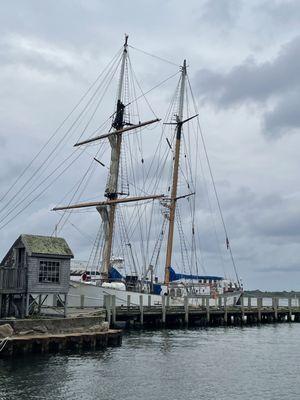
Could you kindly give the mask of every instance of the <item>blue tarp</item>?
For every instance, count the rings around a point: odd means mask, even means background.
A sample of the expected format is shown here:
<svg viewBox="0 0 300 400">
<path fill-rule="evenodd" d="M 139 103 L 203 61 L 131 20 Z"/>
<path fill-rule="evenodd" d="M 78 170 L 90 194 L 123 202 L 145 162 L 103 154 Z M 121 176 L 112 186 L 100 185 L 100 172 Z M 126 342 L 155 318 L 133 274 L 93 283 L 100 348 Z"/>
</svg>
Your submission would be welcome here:
<svg viewBox="0 0 300 400">
<path fill-rule="evenodd" d="M 216 276 L 212 276 L 194 275 L 190 275 L 186 274 L 176 273 L 173 268 L 170 268 L 170 281 L 174 281 L 183 279 L 194 280 L 217 281 L 219 281 L 223 279 L 222 277 Z"/>
<path fill-rule="evenodd" d="M 109 270 L 108 275 L 109 280 L 114 281 L 120 281 L 124 280 L 124 278 L 118 270 L 113 267 L 112 266 Z"/>
<path fill-rule="evenodd" d="M 155 284 L 154 282 L 153 287 L 153 293 L 157 295 L 160 295 L 162 289 L 160 284 Z"/>
</svg>

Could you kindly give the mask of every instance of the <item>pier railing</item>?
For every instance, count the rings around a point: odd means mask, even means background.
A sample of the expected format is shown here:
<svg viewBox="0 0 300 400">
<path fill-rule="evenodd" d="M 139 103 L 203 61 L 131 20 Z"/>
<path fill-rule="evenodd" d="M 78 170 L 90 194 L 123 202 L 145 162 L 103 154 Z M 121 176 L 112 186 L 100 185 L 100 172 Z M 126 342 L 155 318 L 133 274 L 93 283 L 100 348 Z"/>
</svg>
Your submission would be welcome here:
<svg viewBox="0 0 300 400">
<path fill-rule="evenodd" d="M 26 289 L 26 268 L 0 267 L 0 294 L 19 293 L 24 293 Z"/>
<path fill-rule="evenodd" d="M 296 295 L 286 295 L 276 296 L 266 293 L 257 296 L 249 295 L 243 296 L 235 302 L 230 304 L 225 296 L 220 296 L 216 299 L 206 296 L 202 296 L 197 305 L 192 303 L 193 297 L 184 297 L 182 305 L 179 304 L 173 305 L 169 296 L 162 296 L 161 304 L 151 304 L 150 297 L 146 303 L 143 295 L 140 296 L 139 304 L 133 304 L 129 295 L 127 299 L 127 304 L 118 305 L 118 299 L 113 295 L 106 295 L 104 303 L 109 323 L 114 325 L 119 321 L 126 321 L 130 323 L 141 325 L 147 324 L 154 325 L 164 325 L 170 323 L 177 325 L 193 323 L 204 326 L 209 325 L 235 325 L 259 323 L 284 322 L 300 322 L 300 294 Z"/>
</svg>

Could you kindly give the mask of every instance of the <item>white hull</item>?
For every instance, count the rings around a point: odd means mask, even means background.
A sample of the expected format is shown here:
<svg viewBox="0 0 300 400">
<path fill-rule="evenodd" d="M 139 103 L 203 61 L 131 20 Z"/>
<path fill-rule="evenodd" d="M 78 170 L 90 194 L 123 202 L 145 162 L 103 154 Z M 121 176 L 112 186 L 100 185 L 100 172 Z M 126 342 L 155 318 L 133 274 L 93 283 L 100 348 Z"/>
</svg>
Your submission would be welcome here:
<svg viewBox="0 0 300 400">
<path fill-rule="evenodd" d="M 112 288 L 105 288 L 91 284 L 81 282 L 71 281 L 70 284 L 70 288 L 68 298 L 68 307 L 104 307 L 104 296 L 109 295 L 114 295 L 116 299 L 116 306 L 127 306 L 129 300 L 131 306 L 139 306 L 142 298 L 143 306 L 157 306 L 161 305 L 163 296 L 152 294 L 142 294 L 142 293 L 116 289 Z M 189 298 L 189 304 L 192 306 L 198 306 L 205 305 L 206 296 L 199 295 L 198 297 L 193 297 Z M 226 304 L 229 306 L 234 305 L 236 300 L 240 297 L 241 292 L 234 292 L 226 295 Z M 184 297 L 170 297 L 166 301 L 169 306 L 176 306 L 184 304 Z M 219 305 L 224 305 L 224 299 L 222 299 L 222 303 L 219 304 L 219 298 L 209 298 L 209 305 L 218 307 Z"/>
</svg>

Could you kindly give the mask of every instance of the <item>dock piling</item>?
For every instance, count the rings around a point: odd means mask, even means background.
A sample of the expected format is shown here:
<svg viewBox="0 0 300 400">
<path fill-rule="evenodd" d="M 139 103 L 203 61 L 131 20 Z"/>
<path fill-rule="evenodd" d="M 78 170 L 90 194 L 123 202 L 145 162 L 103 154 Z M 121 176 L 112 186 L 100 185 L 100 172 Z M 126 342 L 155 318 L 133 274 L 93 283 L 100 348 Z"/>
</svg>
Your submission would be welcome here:
<svg viewBox="0 0 300 400">
<path fill-rule="evenodd" d="M 185 325 L 188 325 L 189 321 L 189 307 L 188 298 L 186 295 L 184 298 L 184 302 L 185 318 Z"/>
</svg>

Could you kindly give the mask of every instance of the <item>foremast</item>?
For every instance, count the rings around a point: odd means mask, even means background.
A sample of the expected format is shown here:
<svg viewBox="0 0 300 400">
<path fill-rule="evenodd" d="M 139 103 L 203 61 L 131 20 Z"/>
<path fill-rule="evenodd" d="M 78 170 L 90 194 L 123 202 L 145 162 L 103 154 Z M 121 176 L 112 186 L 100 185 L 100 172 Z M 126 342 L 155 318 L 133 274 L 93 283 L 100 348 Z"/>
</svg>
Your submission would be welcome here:
<svg viewBox="0 0 300 400">
<path fill-rule="evenodd" d="M 103 280 L 107 280 L 111 259 L 115 218 L 117 203 L 108 206 L 96 207 L 102 218 L 104 225 L 104 241 L 101 272 Z M 118 197 L 118 187 L 119 173 L 122 139 L 122 135 L 116 133 L 108 136 L 111 148 L 111 157 L 109 175 L 108 181 L 105 192 L 105 196 L 110 200 L 116 200 Z M 128 35 L 125 35 L 125 40 L 122 57 L 117 97 L 117 103 L 115 117 L 112 126 L 116 131 L 122 130 L 124 127 L 124 110 L 125 106 L 122 102 L 123 87 L 127 55 L 128 39 Z"/>
<path fill-rule="evenodd" d="M 172 258 L 174 231 L 175 218 L 177 195 L 178 179 L 179 167 L 180 151 L 182 131 L 183 119 L 183 113 L 185 92 L 186 78 L 187 73 L 186 68 L 186 61 L 185 59 L 181 68 L 181 78 L 180 85 L 179 102 L 177 118 L 176 125 L 176 132 L 175 151 L 173 165 L 173 173 L 171 195 L 169 209 L 169 224 L 167 244 L 166 258 L 165 269 L 165 277 L 164 282 L 168 285 L 170 281 L 170 270 Z"/>
</svg>

